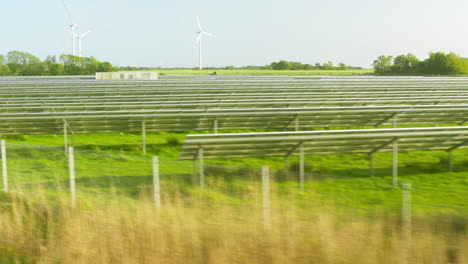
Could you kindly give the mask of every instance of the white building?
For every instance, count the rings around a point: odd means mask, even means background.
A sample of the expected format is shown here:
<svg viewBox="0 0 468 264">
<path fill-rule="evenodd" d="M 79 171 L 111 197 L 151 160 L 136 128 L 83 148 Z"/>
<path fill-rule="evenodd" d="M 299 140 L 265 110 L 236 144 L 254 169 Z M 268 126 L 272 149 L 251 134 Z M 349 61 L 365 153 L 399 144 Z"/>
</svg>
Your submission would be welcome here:
<svg viewBox="0 0 468 264">
<path fill-rule="evenodd" d="M 156 72 L 150 71 L 147 71 L 143 72 L 97 72 L 96 75 L 96 80 L 129 80 L 133 79 L 140 80 L 158 80 L 159 76 L 160 75 Z"/>
</svg>

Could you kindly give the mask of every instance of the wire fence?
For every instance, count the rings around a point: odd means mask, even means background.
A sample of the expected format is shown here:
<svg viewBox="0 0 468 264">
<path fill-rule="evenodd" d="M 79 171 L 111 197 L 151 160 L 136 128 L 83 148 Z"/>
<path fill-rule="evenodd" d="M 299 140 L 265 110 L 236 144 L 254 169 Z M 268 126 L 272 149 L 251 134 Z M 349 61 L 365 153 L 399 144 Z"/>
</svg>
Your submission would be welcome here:
<svg viewBox="0 0 468 264">
<path fill-rule="evenodd" d="M 246 202 L 260 202 L 265 199 L 264 187 L 265 181 L 261 166 L 251 166 L 205 162 L 203 170 L 205 185 L 200 187 L 201 178 L 200 167 L 197 162 L 160 158 L 157 164 L 158 185 L 156 190 L 154 163 L 151 156 L 135 155 L 122 152 L 104 152 L 76 148 L 72 157 L 64 151 L 63 146 L 39 146 L 30 144 L 8 143 L 6 150 L 6 168 L 2 173 L 3 183 L 8 182 L 8 191 L 25 193 L 30 196 L 41 188 L 54 193 L 58 188 L 66 193 L 71 189 L 70 158 L 74 163 L 74 185 L 77 199 L 97 197 L 104 199 L 114 199 L 117 194 L 125 199 L 138 199 L 143 193 L 152 194 L 157 190 L 161 205 L 164 206 L 165 199 L 176 194 L 217 200 L 222 203 L 239 204 Z M 371 216 L 378 214 L 394 213 L 404 219 L 406 210 L 411 213 L 412 221 L 417 223 L 419 218 L 429 219 L 433 225 L 448 233 L 459 236 L 466 236 L 468 209 L 466 199 L 468 192 L 465 184 L 460 187 L 431 185 L 419 182 L 411 184 L 410 198 L 405 197 L 405 190 L 401 183 L 393 187 L 391 178 L 338 176 L 309 172 L 305 174 L 306 182 L 304 191 L 299 190 L 299 174 L 290 168 L 270 166 L 268 171 L 269 185 L 268 191 L 271 195 L 272 208 L 286 206 L 291 202 L 306 209 L 313 206 L 322 206 L 327 208 Z M 412 225 L 416 233 L 419 225 Z"/>
</svg>

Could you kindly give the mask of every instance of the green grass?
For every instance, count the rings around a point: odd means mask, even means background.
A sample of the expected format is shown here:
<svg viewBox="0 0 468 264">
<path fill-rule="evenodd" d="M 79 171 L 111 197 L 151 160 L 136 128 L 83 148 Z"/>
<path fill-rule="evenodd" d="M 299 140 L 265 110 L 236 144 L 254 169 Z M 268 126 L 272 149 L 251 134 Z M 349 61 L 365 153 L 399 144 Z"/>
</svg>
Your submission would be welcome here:
<svg viewBox="0 0 468 264">
<path fill-rule="evenodd" d="M 373 69 L 363 69 L 359 70 L 308 70 L 310 71 L 302 70 L 290 70 L 286 71 L 272 70 L 158 70 L 159 74 L 172 75 L 207 75 L 211 74 L 215 72 L 219 75 L 278 75 L 301 76 L 318 76 L 322 75 L 325 76 L 329 75 L 338 76 L 363 75 L 373 75 Z"/>
<path fill-rule="evenodd" d="M 275 181 L 274 187 L 283 196 L 303 197 L 304 203 L 312 199 L 364 210 L 382 208 L 389 210 L 397 210 L 401 204 L 401 189 L 391 187 L 391 153 L 380 153 L 375 155 L 376 177 L 369 178 L 367 155 L 342 155 L 308 156 L 306 160 L 307 181 L 305 193 L 299 193 L 296 173 L 298 165 L 297 158 L 291 158 L 289 178 L 284 173 L 284 160 L 280 158 L 262 159 L 249 158 L 245 159 L 206 161 L 206 171 L 208 188 L 204 192 L 198 189 L 196 181 L 193 177 L 193 165 L 191 161 L 181 161 L 177 160 L 185 134 L 171 133 L 152 133 L 147 135 L 148 147 L 148 156 L 141 155 L 141 137 L 137 134 L 81 134 L 75 136 L 76 168 L 77 185 L 80 195 L 87 196 L 98 194 L 109 195 L 114 191 L 129 197 L 137 197 L 142 192 L 151 192 L 151 155 L 158 155 L 160 159 L 162 187 L 163 193 L 178 190 L 187 195 L 203 196 L 209 199 L 219 199 L 232 203 L 240 203 L 252 189 L 260 189 L 259 167 L 264 164 L 270 165 Z M 427 213 L 437 213 L 446 212 L 466 215 L 467 208 L 466 199 L 468 192 L 468 150 L 456 150 L 454 154 L 455 173 L 447 173 L 447 153 L 439 151 L 402 153 L 399 156 L 400 181 L 411 181 L 414 186 L 415 209 Z M 62 136 L 43 135 L 35 136 L 7 137 L 9 174 L 11 185 L 24 190 L 32 191 L 39 185 L 50 188 L 53 192 L 58 184 L 66 190 L 68 182 L 67 161 L 64 152 Z M 453 210 L 448 207 L 454 207 L 462 210 Z"/>
</svg>

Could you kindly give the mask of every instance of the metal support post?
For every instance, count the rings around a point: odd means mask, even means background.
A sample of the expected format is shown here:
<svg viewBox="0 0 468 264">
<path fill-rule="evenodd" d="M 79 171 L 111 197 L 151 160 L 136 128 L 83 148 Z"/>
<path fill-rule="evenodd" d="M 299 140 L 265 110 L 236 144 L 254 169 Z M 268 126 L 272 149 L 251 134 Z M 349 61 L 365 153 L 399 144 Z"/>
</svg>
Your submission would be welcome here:
<svg viewBox="0 0 468 264">
<path fill-rule="evenodd" d="M 65 121 L 64 120 L 63 126 L 64 142 L 64 147 L 66 156 L 68 156 L 68 138 L 67 125 Z"/>
<path fill-rule="evenodd" d="M 304 170 L 305 166 L 304 153 L 304 144 L 305 143 L 301 142 L 299 148 L 299 175 L 300 187 L 300 191 L 303 192 L 304 190 L 304 178 L 305 174 Z"/>
<path fill-rule="evenodd" d="M 75 132 L 71 131 L 71 146 L 73 146 L 74 148 L 75 142 L 74 137 L 74 133 Z"/>
<path fill-rule="evenodd" d="M 213 128 L 214 134 L 218 134 L 218 120 L 216 117 L 213 122 Z"/>
<path fill-rule="evenodd" d="M 449 151 L 448 152 L 448 170 L 449 172 L 453 172 L 453 151 L 451 150 Z"/>
<path fill-rule="evenodd" d="M 68 147 L 69 170 L 70 191 L 71 201 L 72 205 L 75 206 L 76 204 L 76 190 L 75 175 L 75 171 L 74 152 L 74 148 L 72 147 Z"/>
<path fill-rule="evenodd" d="M 201 147 L 200 146 L 198 150 L 199 174 L 200 188 L 202 188 L 203 190 L 205 183 L 204 166 L 204 159 L 203 148 Z"/>
<path fill-rule="evenodd" d="M 192 163 L 192 183 L 195 183 L 197 178 L 198 173 L 197 170 L 197 161 L 195 158 Z"/>
<path fill-rule="evenodd" d="M 370 177 L 374 177 L 375 176 L 374 161 L 374 153 L 370 153 L 369 155 L 369 159 L 370 173 Z"/>
<path fill-rule="evenodd" d="M 146 155 L 147 154 L 146 145 L 146 121 L 143 121 L 142 124 L 142 143 L 143 155 Z"/>
<path fill-rule="evenodd" d="M 160 186 L 160 182 L 159 165 L 159 159 L 157 156 L 153 156 L 152 161 L 153 175 L 154 195 L 154 199 L 156 208 L 161 208 Z"/>
<path fill-rule="evenodd" d="M 393 186 L 397 186 L 398 182 L 398 138 L 394 140 L 392 144 L 393 145 L 393 149 L 392 170 L 392 182 Z"/>
<path fill-rule="evenodd" d="M 296 115 L 294 121 L 295 130 L 296 132 L 299 131 L 299 117 L 300 116 Z"/>
<path fill-rule="evenodd" d="M 262 165 L 262 194 L 263 208 L 263 212 L 264 228 L 267 230 L 271 229 L 271 221 L 270 194 L 270 182 L 269 167 L 264 165 L 263 167 Z"/>
<path fill-rule="evenodd" d="M 8 174 L 7 165 L 6 146 L 6 142 L 5 140 L 1 140 L 1 150 L 2 168 L 3 187 L 3 191 L 6 192 L 8 192 Z"/>
<path fill-rule="evenodd" d="M 412 219 L 411 210 L 412 206 L 411 189 L 411 183 L 407 182 L 403 182 L 402 187 L 402 226 L 403 242 L 405 245 L 404 252 L 405 262 L 410 264 L 410 254 L 412 242 Z"/>
</svg>

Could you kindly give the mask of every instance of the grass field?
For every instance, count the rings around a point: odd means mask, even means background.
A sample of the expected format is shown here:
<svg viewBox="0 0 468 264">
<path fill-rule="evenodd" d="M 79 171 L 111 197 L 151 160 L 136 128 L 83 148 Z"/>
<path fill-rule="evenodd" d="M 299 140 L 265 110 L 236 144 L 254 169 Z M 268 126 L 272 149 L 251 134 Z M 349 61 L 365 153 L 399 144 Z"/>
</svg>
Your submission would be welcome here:
<svg viewBox="0 0 468 264">
<path fill-rule="evenodd" d="M 301 76 L 326 76 L 330 75 L 335 76 L 365 75 L 373 75 L 374 69 L 362 69 L 360 70 L 312 70 L 308 71 L 302 70 L 290 70 L 286 71 L 272 70 L 158 70 L 159 74 L 172 75 L 208 75 L 214 72 L 218 75 L 278 75 Z"/>
<path fill-rule="evenodd" d="M 27 263 L 206 263 L 397 263 L 463 263 L 467 261 L 468 177 L 468 149 L 454 150 L 454 173 L 448 173 L 447 153 L 440 151 L 399 153 L 399 180 L 412 182 L 412 230 L 409 236 L 402 222 L 402 189 L 391 185 L 391 170 L 392 158 L 390 153 L 375 154 L 376 177 L 369 177 L 367 154 L 308 156 L 306 160 L 306 177 L 305 192 L 300 191 L 297 177 L 298 157 L 290 159 L 289 174 L 285 174 L 283 158 L 218 160 L 205 161 L 206 188 L 199 188 L 191 161 L 179 161 L 178 157 L 186 135 L 181 133 L 147 133 L 147 156 L 142 155 L 141 134 L 110 134 L 78 134 L 74 136 L 77 195 L 78 204 L 74 207 L 70 205 L 68 165 L 64 151 L 62 135 L 6 136 L 10 190 L 8 194 L 0 192 L 0 264 Z M 266 164 L 271 168 L 271 225 L 264 226 L 260 166 Z M 152 201 L 153 192 L 151 158 L 154 154 L 160 157 L 162 208 L 157 210 Z"/>
<path fill-rule="evenodd" d="M 150 155 L 160 156 L 163 191 L 182 186 L 185 193 L 190 194 L 199 192 L 196 181 L 193 177 L 193 165 L 191 161 L 177 161 L 184 134 L 160 133 L 147 135 L 149 156 L 141 156 L 140 135 L 134 134 L 84 134 L 75 136 L 77 177 L 79 189 L 84 194 L 89 192 L 109 194 L 113 186 L 117 191 L 136 198 L 140 192 L 150 189 L 152 184 Z M 401 190 L 391 188 L 391 153 L 380 153 L 375 156 L 376 170 L 376 177 L 369 178 L 367 155 L 344 155 L 310 156 L 306 159 L 307 182 L 306 187 L 309 191 L 300 195 L 311 198 L 331 201 L 359 208 L 369 209 L 386 208 L 392 211 L 400 205 Z M 419 204 L 414 207 L 423 212 L 435 213 L 442 211 L 459 214 L 459 211 L 450 209 L 452 207 L 468 210 L 464 198 L 468 193 L 468 150 L 459 150 L 454 152 L 455 173 L 447 173 L 447 154 L 443 152 L 422 152 L 400 153 L 399 158 L 400 181 L 412 181 L 415 190 L 414 198 Z M 68 184 L 67 162 L 62 145 L 62 136 L 48 136 L 8 137 L 8 162 L 12 184 L 20 186 L 34 186 L 39 183 L 44 185 L 53 186 L 57 183 Z M 284 172 L 284 160 L 280 158 L 262 159 L 247 159 L 207 161 L 206 170 L 209 191 L 206 195 L 233 201 L 243 196 L 246 191 L 260 184 L 259 170 L 262 164 L 270 165 L 279 188 L 287 193 L 299 193 L 297 183 L 298 158 L 291 158 L 288 178 Z M 429 205 L 445 206 L 444 210 Z"/>
<path fill-rule="evenodd" d="M 416 152 L 399 154 L 400 180 L 412 182 L 412 226 L 411 239 L 403 232 L 401 219 L 402 189 L 391 185 L 391 156 L 388 152 L 376 155 L 376 177 L 369 178 L 367 155 L 308 156 L 306 160 L 307 179 L 304 192 L 299 191 L 297 180 L 297 159 L 291 159 L 289 176 L 284 175 L 284 161 L 279 158 L 206 161 L 206 188 L 200 189 L 193 175 L 192 162 L 177 160 L 185 134 L 171 133 L 149 133 L 147 137 L 149 155 L 141 155 L 141 134 L 75 134 L 75 154 L 78 200 L 76 208 L 69 205 L 67 159 L 64 154 L 63 137 L 58 135 L 4 137 L 7 141 L 8 166 L 11 191 L 8 195 L 0 192 L 0 263 L 156 263 L 221 263 L 393 263 L 465 263 L 467 242 L 468 149 L 455 151 L 455 173 L 447 173 L 447 154 L 443 152 Z M 273 179 L 271 186 L 271 228 L 264 229 L 260 169 L 262 163 L 270 166 Z M 157 210 L 151 200 L 152 190 L 151 155 L 160 156 L 162 208 Z"/>
<path fill-rule="evenodd" d="M 445 218 L 443 223 L 428 218 L 415 218 L 413 222 L 415 228 L 410 241 L 402 230 L 398 216 L 377 212 L 364 217 L 353 210 L 338 210 L 333 206 L 324 206 L 315 200 L 297 199 L 291 194 L 288 199 L 276 196 L 276 190 L 272 194 L 271 227 L 264 225 L 261 203 L 255 190 L 248 192 L 241 204 L 228 203 L 222 200 L 205 199 L 197 196 L 187 197 L 176 189 L 169 195 L 164 195 L 164 208 L 156 209 L 148 196 L 142 195 L 133 202 L 125 201 L 119 196 L 113 196 L 110 202 L 104 202 L 96 197 L 80 200 L 76 207 L 70 207 L 66 194 L 60 193 L 51 201 L 46 194 L 38 193 L 34 196 L 10 195 L 0 195 L 0 264 L 25 263 L 142 263 L 204 263 L 259 263 L 263 264 L 280 263 L 393 263 L 425 263 L 429 264 L 450 263 L 466 263 L 467 257 L 466 245 L 468 241 L 466 236 L 452 235 L 454 227 L 460 226 L 455 220 Z"/>
</svg>

